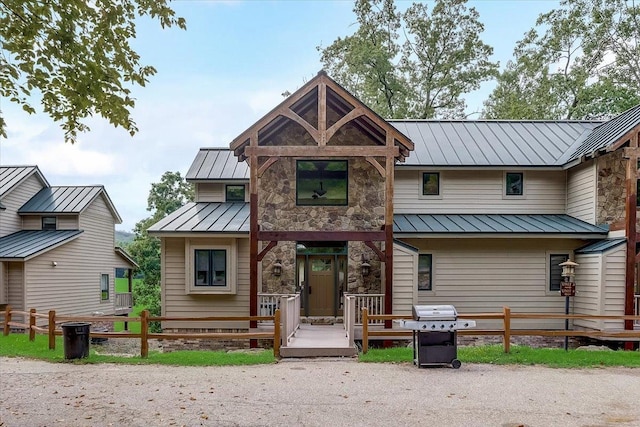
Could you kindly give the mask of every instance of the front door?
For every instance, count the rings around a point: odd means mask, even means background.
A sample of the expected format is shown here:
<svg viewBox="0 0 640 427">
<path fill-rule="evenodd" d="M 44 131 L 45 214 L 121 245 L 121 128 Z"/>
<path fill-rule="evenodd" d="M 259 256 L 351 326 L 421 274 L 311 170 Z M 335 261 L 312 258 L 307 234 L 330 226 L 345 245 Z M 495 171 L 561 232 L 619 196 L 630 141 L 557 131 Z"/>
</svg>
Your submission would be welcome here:
<svg viewBox="0 0 640 427">
<path fill-rule="evenodd" d="M 335 315 L 335 289 L 334 256 L 309 256 L 309 274 L 308 297 L 308 312 L 310 316 L 331 316 Z"/>
</svg>

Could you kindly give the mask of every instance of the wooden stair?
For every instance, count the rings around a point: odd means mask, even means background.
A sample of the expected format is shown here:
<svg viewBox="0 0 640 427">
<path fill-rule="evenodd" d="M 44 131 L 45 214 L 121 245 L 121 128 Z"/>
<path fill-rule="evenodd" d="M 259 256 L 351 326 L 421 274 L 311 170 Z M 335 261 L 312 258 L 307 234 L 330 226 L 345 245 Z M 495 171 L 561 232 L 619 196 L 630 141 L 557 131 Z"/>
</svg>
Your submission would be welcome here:
<svg viewBox="0 0 640 427">
<path fill-rule="evenodd" d="M 287 358 L 324 357 L 352 357 L 356 356 L 358 352 L 355 346 L 349 344 L 349 340 L 346 336 L 346 332 L 341 324 L 331 325 L 319 325 L 302 323 L 294 336 L 290 338 L 288 342 L 280 348 L 280 357 Z"/>
</svg>

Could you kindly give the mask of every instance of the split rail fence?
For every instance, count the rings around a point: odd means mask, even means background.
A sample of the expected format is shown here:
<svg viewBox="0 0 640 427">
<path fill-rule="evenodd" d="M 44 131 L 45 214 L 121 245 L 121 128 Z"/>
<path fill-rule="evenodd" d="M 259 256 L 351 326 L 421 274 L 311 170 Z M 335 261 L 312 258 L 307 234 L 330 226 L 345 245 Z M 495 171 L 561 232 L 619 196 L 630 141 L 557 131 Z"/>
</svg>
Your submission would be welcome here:
<svg viewBox="0 0 640 427">
<path fill-rule="evenodd" d="M 504 307 L 503 313 L 486 313 L 458 314 L 458 318 L 474 320 L 502 320 L 504 326 L 500 329 L 467 329 L 458 331 L 458 335 L 485 336 L 503 336 L 504 353 L 510 353 L 511 336 L 543 336 L 566 337 L 584 337 L 600 339 L 605 338 L 611 338 L 623 341 L 631 339 L 640 340 L 640 330 L 608 331 L 524 329 L 513 329 L 510 322 L 514 319 L 580 319 L 603 320 L 631 320 L 640 321 L 640 316 L 589 315 L 561 314 L 517 313 L 512 313 L 510 307 Z M 376 314 L 370 315 L 367 308 L 362 308 L 362 317 L 363 331 L 362 336 L 362 353 L 367 353 L 369 345 L 369 338 L 373 337 L 393 339 L 399 337 L 412 337 L 414 331 L 396 328 L 386 329 L 370 329 L 369 326 L 384 321 L 390 321 L 404 319 L 414 319 L 409 315 L 390 315 Z"/>
<path fill-rule="evenodd" d="M 234 322 L 271 321 L 276 325 L 280 324 L 280 309 L 275 310 L 273 316 L 197 317 L 152 317 L 147 310 L 142 311 L 139 317 L 105 316 L 72 316 L 58 315 L 52 310 L 46 314 L 38 313 L 33 308 L 29 312 L 13 310 L 9 305 L 0 314 L 4 314 L 3 335 L 8 336 L 12 327 L 28 331 L 30 341 L 34 341 L 36 333 L 47 334 L 49 349 L 56 349 L 56 336 L 61 336 L 63 333 L 59 326 L 64 323 L 71 322 L 140 322 L 141 328 L 140 333 L 120 332 L 106 332 L 90 331 L 90 338 L 135 338 L 140 339 L 140 354 L 142 358 L 148 358 L 149 339 L 161 339 L 165 340 L 178 339 L 236 340 L 257 339 L 273 340 L 273 348 L 274 356 L 279 357 L 281 339 L 280 334 L 280 328 L 273 327 L 273 331 L 255 332 L 187 333 L 154 333 L 149 331 L 150 322 L 166 321 L 179 322 L 211 322 L 230 321 Z M 46 326 L 38 326 L 38 319 L 43 323 L 46 318 Z M 22 322 L 15 321 L 16 318 L 22 318 Z"/>
</svg>

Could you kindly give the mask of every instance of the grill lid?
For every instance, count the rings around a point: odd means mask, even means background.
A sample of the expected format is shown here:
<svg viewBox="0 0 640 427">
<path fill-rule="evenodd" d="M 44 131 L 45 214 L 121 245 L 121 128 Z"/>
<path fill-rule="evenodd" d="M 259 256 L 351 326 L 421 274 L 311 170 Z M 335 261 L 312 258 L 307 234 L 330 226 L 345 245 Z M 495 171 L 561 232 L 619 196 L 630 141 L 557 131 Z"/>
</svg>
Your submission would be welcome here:
<svg viewBox="0 0 640 427">
<path fill-rule="evenodd" d="M 457 320 L 457 311 L 453 305 L 413 305 L 413 315 L 414 319 L 419 321 L 424 320 Z"/>
</svg>

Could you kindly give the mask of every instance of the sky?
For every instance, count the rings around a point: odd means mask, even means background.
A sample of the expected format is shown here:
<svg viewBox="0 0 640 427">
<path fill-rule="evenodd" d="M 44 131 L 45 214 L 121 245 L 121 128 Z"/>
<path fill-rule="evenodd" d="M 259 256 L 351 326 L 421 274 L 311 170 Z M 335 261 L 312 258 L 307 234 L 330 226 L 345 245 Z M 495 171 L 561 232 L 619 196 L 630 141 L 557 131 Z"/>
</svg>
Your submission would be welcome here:
<svg viewBox="0 0 640 427">
<path fill-rule="evenodd" d="M 156 21 L 140 20 L 133 46 L 141 56 L 141 63 L 152 65 L 159 71 L 144 88 L 135 87 L 133 94 L 137 102 L 132 115 L 140 131 L 132 138 L 123 128 L 114 128 L 106 120 L 96 117 L 88 121 L 90 132 L 80 134 L 75 144 L 65 143 L 61 127 L 41 111 L 31 116 L 5 99 L 0 99 L 0 107 L 7 123 L 8 139 L 0 139 L 0 165 L 37 165 L 51 185 L 104 185 L 123 221 L 116 229 L 130 232 L 136 223 L 151 214 L 145 209 L 151 184 L 159 181 L 165 171 L 179 171 L 184 177 L 200 147 L 227 147 L 232 140 L 282 101 L 282 92 L 293 92 L 314 76 L 322 68 L 316 46 L 329 46 L 336 38 L 351 35 L 356 27 L 352 1 L 340 0 L 234 1 L 178 0 L 170 3 L 174 10 L 187 21 L 187 30 L 162 29 Z M 511 57 L 515 43 L 533 26 L 538 15 L 555 8 L 559 2 L 548 0 L 470 0 L 469 5 L 476 8 L 485 27 L 482 40 L 494 48 L 492 60 L 499 61 L 502 68 Z M 467 96 L 468 112 L 478 111 L 494 85 L 488 82 L 477 92 Z M 395 0 L 399 10 L 408 7 L 412 2 Z"/>
</svg>

